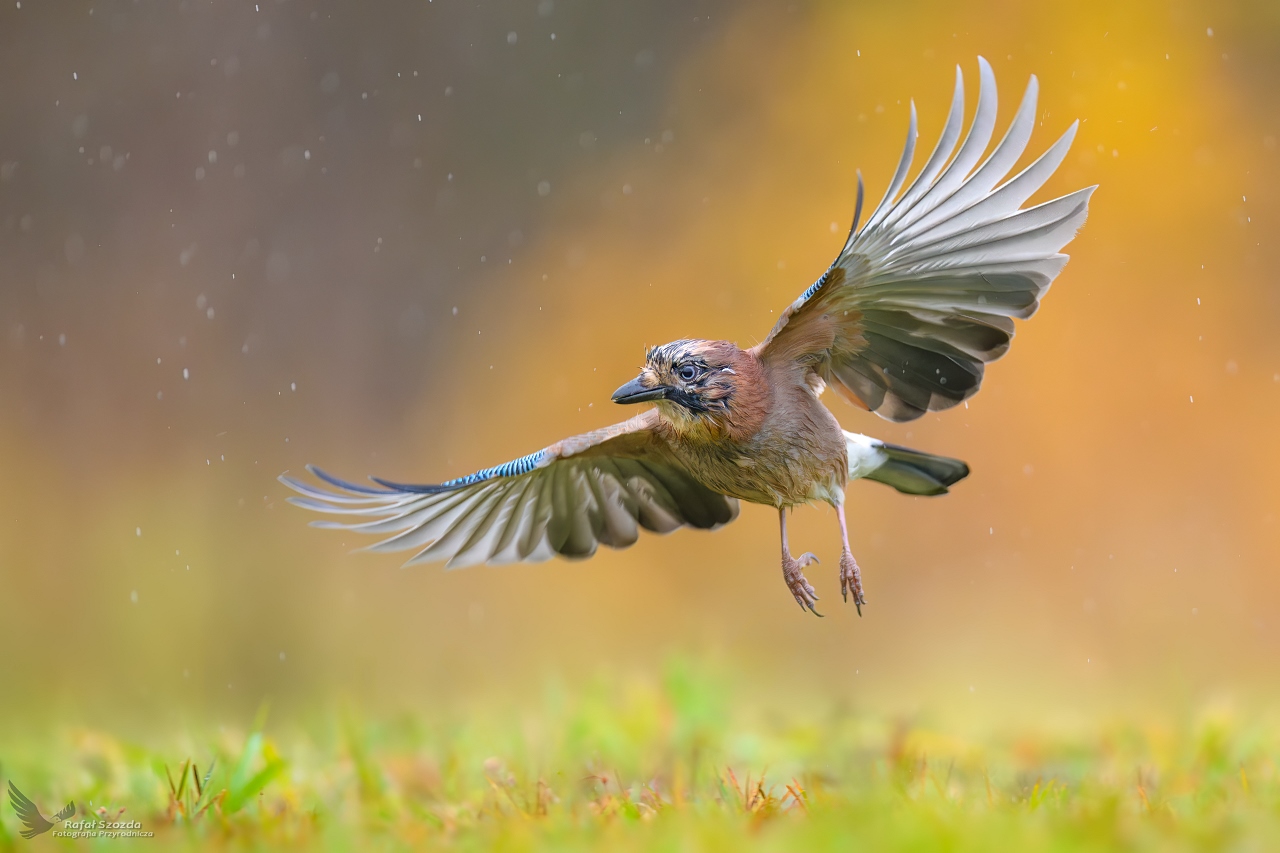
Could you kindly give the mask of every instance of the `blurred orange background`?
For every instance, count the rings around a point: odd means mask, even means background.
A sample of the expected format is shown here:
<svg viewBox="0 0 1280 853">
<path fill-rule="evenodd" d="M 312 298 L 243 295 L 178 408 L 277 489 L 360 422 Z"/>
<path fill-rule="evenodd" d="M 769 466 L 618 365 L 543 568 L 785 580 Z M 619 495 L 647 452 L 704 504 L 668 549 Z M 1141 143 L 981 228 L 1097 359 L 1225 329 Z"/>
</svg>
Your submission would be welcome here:
<svg viewBox="0 0 1280 853">
<path fill-rule="evenodd" d="M 261 4 L 25 3 L 0 9 L 0 276 L 0 674 L 8 717 L 161 722 L 250 710 L 266 695 L 288 711 L 340 699 L 384 710 L 519 701 L 544 680 L 656 671 L 672 654 L 710 660 L 740 673 L 764 701 L 837 700 L 876 709 L 1044 715 L 1123 707 L 1174 709 L 1214 700 L 1266 701 L 1274 695 L 1280 634 L 1280 448 L 1280 287 L 1276 283 L 1280 164 L 1280 7 L 1263 3 L 645 3 L 350 4 L 269 0 Z M 959 63 L 973 109 L 978 54 L 996 68 L 1002 131 L 1032 73 L 1041 79 L 1040 122 L 1024 163 L 1081 118 L 1076 145 L 1037 202 L 1095 182 L 1101 185 L 1063 275 L 969 405 L 897 426 L 825 397 L 846 428 L 969 461 L 974 474 L 943 499 L 908 498 L 872 482 L 849 488 L 850 528 L 871 603 L 861 620 L 838 600 L 838 532 L 829 508 L 798 510 L 791 542 L 825 559 L 811 574 L 828 618 L 801 614 L 779 579 L 774 511 L 748 505 L 733 526 L 712 534 L 681 532 L 583 562 L 444 571 L 350 550 L 368 542 L 311 528 L 274 477 L 312 462 L 341 475 L 434 483 L 634 414 L 609 404 L 609 392 L 635 374 L 646 345 L 692 335 L 755 343 L 837 252 L 851 216 L 858 167 L 877 201 L 896 163 L 914 97 L 926 152 L 940 131 Z"/>
</svg>

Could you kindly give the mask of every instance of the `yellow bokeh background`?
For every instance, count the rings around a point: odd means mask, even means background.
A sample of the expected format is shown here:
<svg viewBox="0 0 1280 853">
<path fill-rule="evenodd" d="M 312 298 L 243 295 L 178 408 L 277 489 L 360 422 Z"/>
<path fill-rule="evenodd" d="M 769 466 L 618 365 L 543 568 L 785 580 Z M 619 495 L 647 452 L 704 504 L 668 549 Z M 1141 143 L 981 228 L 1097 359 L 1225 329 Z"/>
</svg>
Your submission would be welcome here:
<svg viewBox="0 0 1280 853">
<path fill-rule="evenodd" d="M 21 185 L 25 160 L 0 189 L 8 218 L 0 447 L 0 633 L 7 712 L 45 718 L 165 720 L 251 709 L 266 695 L 286 712 L 337 699 L 388 709 L 520 701 L 546 679 L 655 671 L 672 655 L 704 657 L 737 671 L 769 703 L 831 699 L 892 711 L 1049 715 L 1122 707 L 1173 709 L 1215 701 L 1265 701 L 1274 694 L 1280 627 L 1280 449 L 1280 292 L 1275 271 L 1280 173 L 1280 16 L 1268 4 L 1062 3 L 734 4 L 694 24 L 683 6 L 664 12 L 699 30 L 669 49 L 646 124 L 625 134 L 565 132 L 571 156 L 541 196 L 529 174 L 527 232 L 506 242 L 501 210 L 445 205 L 466 175 L 417 196 L 393 180 L 350 184 L 304 212 L 317 227 L 218 254 L 220 236 L 254 214 L 254 195 L 211 186 L 228 153 L 197 189 L 172 190 L 159 172 L 121 201 L 78 207 L 80 244 L 59 232 L 38 250 L 18 202 L 47 192 L 74 206 L 75 185 Z M 310 528 L 274 477 L 312 462 L 343 476 L 437 482 L 631 415 L 607 400 L 637 370 L 645 346 L 692 335 L 754 344 L 837 252 L 852 212 L 857 168 L 877 201 L 895 166 L 914 97 L 926 152 L 942 126 L 957 63 L 965 72 L 972 114 L 978 54 L 990 59 L 1000 85 L 1000 134 L 1032 73 L 1041 81 L 1040 119 L 1023 166 L 1079 117 L 1076 145 L 1036 202 L 1094 183 L 1101 185 L 1064 273 L 969 405 L 897 426 L 826 397 L 846 428 L 968 461 L 974 473 L 941 499 L 908 498 L 872 482 L 849 488 L 849 526 L 870 602 L 861 619 L 838 601 L 838 530 L 829 508 L 798 510 L 791 543 L 824 559 L 811 573 L 826 619 L 801 614 L 779 579 L 774 511 L 747 506 L 733 526 L 714 533 L 679 532 L 583 562 L 445 571 L 351 551 L 366 541 Z M 356 257 L 414 288 L 416 247 L 441 220 L 413 218 L 433 202 L 462 229 L 499 232 L 509 250 L 457 271 L 446 294 L 400 318 L 378 310 L 356 267 L 328 268 L 326 257 Z M 397 148 L 397 120 L 387 119 L 393 157 L 446 171 L 445 144 L 430 135 Z M 165 207 L 194 237 L 163 241 L 128 220 Z M 502 159 L 519 138 L 476 139 L 475 170 Z M 154 119 L 203 155 L 198 117 Z M 347 207 L 355 195 L 387 223 L 376 245 Z M 233 92 L 198 96 L 197 107 L 232 115 L 244 109 Z M 557 6 L 567 50 L 594 57 L 590 44 L 572 44 L 574 8 Z M 278 10 L 271 36 L 287 53 L 292 24 Z M 303 210 L 284 206 L 258 227 L 282 229 Z M 272 169 L 313 169 L 282 145 Z M 340 139 L 331 111 L 311 132 Z M 191 268 L 174 260 L 188 243 L 201 246 Z M 183 274 L 213 280 L 173 295 Z M 191 305 L 197 292 L 219 313 L 211 320 Z M 433 38 L 466 40 L 441 23 Z"/>
</svg>

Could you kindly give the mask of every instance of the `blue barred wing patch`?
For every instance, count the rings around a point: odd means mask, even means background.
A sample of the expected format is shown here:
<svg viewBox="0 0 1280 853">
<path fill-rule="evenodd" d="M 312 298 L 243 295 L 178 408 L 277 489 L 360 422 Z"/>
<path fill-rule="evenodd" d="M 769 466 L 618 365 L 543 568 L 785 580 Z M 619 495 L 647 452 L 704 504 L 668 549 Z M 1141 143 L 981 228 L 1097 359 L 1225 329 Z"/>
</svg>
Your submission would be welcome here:
<svg viewBox="0 0 1280 853">
<path fill-rule="evenodd" d="M 845 244 L 845 250 L 842 250 L 842 255 L 854 241 L 858 234 L 858 227 L 864 200 L 864 187 L 860 170 L 857 176 L 857 192 L 854 216 Z M 821 277 L 806 289 L 791 307 L 791 311 L 798 310 L 811 298 L 831 279 L 833 271 L 842 258 L 838 257 Z"/>
<path fill-rule="evenodd" d="M 462 488 L 497 478 L 520 476 L 535 470 L 548 456 L 546 449 L 538 451 L 500 465 L 484 469 L 468 475 L 452 479 L 439 484 L 419 485 L 398 483 L 375 477 L 371 478 L 376 482 L 388 488 L 409 492 L 433 494 Z"/>
<path fill-rule="evenodd" d="M 447 487 L 460 487 L 470 485 L 496 477 L 504 477 L 517 476 L 528 473 L 538 467 L 538 463 L 546 456 L 545 451 L 541 450 L 497 466 L 491 467 L 463 477 L 452 479 L 440 485 Z"/>
<path fill-rule="evenodd" d="M 827 281 L 830 275 L 830 269 L 816 281 L 807 289 L 803 293 L 798 301 L 801 304 L 808 301 L 812 296 L 818 292 Z"/>
</svg>

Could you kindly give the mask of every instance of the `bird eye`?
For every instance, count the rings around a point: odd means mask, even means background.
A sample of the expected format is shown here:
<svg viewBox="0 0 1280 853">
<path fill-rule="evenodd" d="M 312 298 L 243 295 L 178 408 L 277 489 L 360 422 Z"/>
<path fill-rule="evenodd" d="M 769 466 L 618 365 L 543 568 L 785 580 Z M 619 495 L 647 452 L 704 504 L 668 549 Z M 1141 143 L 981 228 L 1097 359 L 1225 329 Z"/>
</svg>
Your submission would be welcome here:
<svg viewBox="0 0 1280 853">
<path fill-rule="evenodd" d="M 694 380 L 698 374 L 698 370 L 694 365 L 687 364 L 680 367 L 678 371 L 678 375 L 681 380 L 688 382 Z"/>
</svg>

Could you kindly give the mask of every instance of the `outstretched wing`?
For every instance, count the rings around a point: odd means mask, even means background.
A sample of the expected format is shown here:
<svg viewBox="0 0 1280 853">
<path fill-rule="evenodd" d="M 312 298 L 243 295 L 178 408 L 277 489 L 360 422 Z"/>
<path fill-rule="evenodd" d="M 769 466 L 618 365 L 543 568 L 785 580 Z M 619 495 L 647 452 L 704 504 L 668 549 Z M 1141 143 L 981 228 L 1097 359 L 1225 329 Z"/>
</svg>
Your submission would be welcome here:
<svg viewBox="0 0 1280 853">
<path fill-rule="evenodd" d="M 34 803 L 30 800 L 10 781 L 8 791 L 12 806 L 19 819 L 27 828 L 20 833 L 25 838 L 30 839 L 50 829 L 53 824 L 42 816 Z"/>
<path fill-rule="evenodd" d="M 665 440 L 655 430 L 657 410 L 650 410 L 623 423 L 565 440 L 520 459 L 437 485 L 404 485 L 375 478 L 381 489 L 346 482 L 313 468 L 308 469 L 337 490 L 317 487 L 283 475 L 279 479 L 302 496 L 289 498 L 296 505 L 326 513 L 372 518 L 367 521 L 316 521 L 312 525 L 386 536 L 368 550 L 383 551 L 417 550 L 409 563 L 446 561 L 449 568 L 484 562 L 497 563 L 546 560 L 552 557 L 585 558 L 594 554 L 599 544 L 621 549 L 636 542 L 639 527 L 664 534 L 682 526 L 711 529 L 732 521 L 738 513 L 737 501 L 701 486 L 675 458 Z"/>
<path fill-rule="evenodd" d="M 851 401 L 892 421 L 908 421 L 929 411 L 949 408 L 978 392 L 985 364 L 1006 353 L 1014 332 L 1013 318 L 1028 319 L 1069 257 L 1060 252 L 1084 223 L 1093 186 L 1024 210 L 1021 205 L 1046 182 L 1064 158 L 1076 133 L 1076 122 L 1039 159 L 997 187 L 1025 149 L 1033 129 L 1038 85 L 1034 75 L 1006 136 L 981 165 L 977 165 L 994 131 L 997 102 L 995 79 L 988 63 L 980 57 L 980 92 L 972 126 L 957 152 L 964 112 L 963 76 L 958 68 L 951 111 L 938 144 L 916 179 L 899 197 L 910 169 L 917 134 L 914 102 L 906 146 L 887 193 L 859 232 L 856 217 L 845 246 L 826 273 L 786 310 L 758 350 L 764 359 L 789 359 L 806 363 Z M 862 188 L 859 177 L 858 206 L 861 210 Z"/>
</svg>

